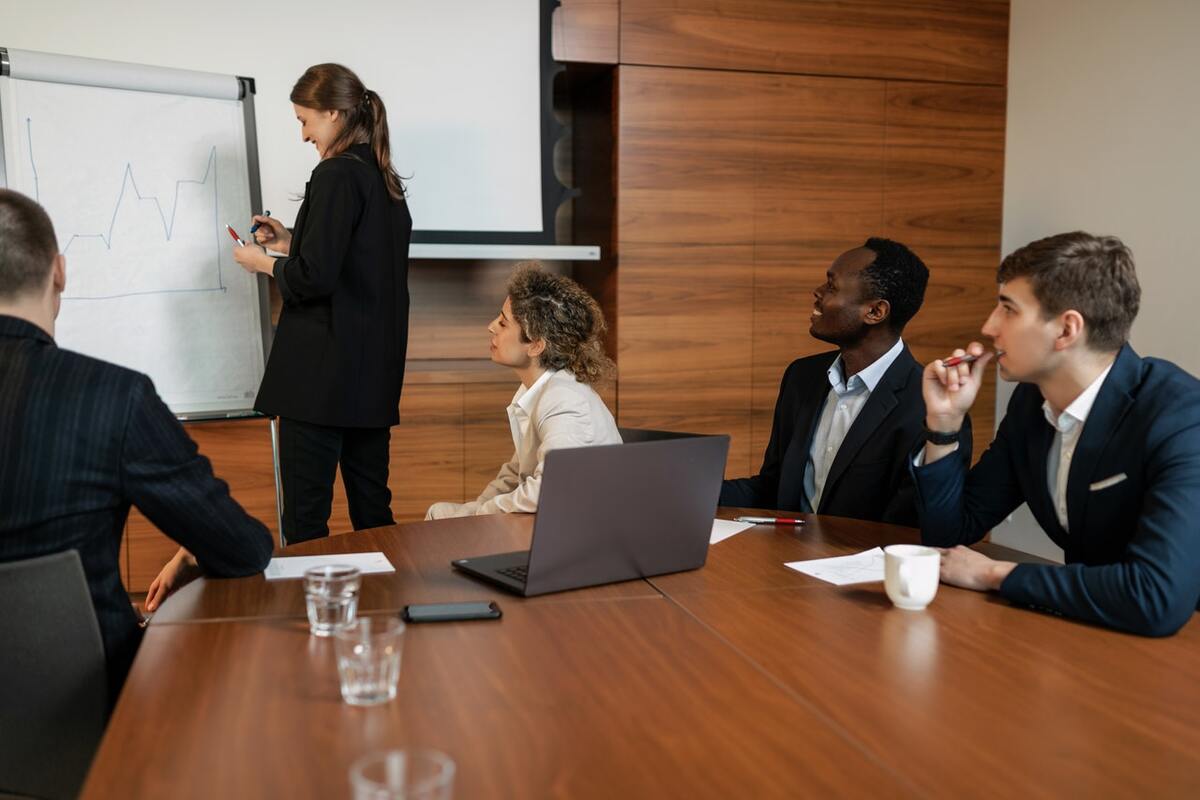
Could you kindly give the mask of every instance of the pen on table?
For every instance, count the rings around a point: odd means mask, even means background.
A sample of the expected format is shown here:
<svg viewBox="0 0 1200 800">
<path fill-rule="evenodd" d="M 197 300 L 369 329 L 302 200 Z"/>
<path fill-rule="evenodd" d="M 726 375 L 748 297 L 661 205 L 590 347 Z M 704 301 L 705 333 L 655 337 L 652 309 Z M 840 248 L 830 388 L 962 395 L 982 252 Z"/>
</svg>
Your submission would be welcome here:
<svg viewBox="0 0 1200 800">
<path fill-rule="evenodd" d="M 763 524 L 788 525 L 801 525 L 805 524 L 805 520 L 798 518 L 770 517 L 740 516 L 733 521 L 746 523 Z"/>
<path fill-rule="evenodd" d="M 961 364 L 970 364 L 982 356 L 971 355 L 969 354 L 962 356 L 954 356 L 942 360 L 943 367 L 952 367 Z M 1004 351 L 997 350 L 994 354 L 998 357 L 1004 354 Z"/>
<path fill-rule="evenodd" d="M 263 223 L 259 221 L 255 221 L 251 228 L 249 229 L 249 233 L 252 235 L 260 228 Z M 269 217 L 272 213 L 268 210 L 264 210 L 262 217 L 263 216 Z"/>
<path fill-rule="evenodd" d="M 230 225 L 226 224 L 226 228 L 233 239 L 241 246 L 246 246 L 246 244 L 236 232 Z"/>
</svg>

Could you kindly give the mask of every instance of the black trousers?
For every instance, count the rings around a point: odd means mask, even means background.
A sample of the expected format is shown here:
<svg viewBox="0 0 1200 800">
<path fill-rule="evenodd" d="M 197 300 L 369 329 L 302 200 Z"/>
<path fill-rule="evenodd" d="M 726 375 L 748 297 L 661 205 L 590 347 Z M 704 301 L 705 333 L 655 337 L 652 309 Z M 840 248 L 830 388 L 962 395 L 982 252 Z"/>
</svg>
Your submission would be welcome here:
<svg viewBox="0 0 1200 800">
<path fill-rule="evenodd" d="M 318 425 L 280 417 L 279 422 L 280 465 L 284 507 L 282 520 L 284 540 L 289 544 L 327 536 L 336 470 L 340 464 L 352 525 L 355 530 L 395 524 L 390 506 L 391 492 L 388 486 L 390 428 L 347 428 Z"/>
</svg>

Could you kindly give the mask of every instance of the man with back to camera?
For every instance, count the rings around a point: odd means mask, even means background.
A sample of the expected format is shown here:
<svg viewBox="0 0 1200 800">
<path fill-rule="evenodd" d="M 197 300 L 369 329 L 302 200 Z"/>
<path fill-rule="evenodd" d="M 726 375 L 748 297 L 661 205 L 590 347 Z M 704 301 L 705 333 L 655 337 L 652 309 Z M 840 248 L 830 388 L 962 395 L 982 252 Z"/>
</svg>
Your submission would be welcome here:
<svg viewBox="0 0 1200 800">
<path fill-rule="evenodd" d="M 75 549 L 80 555 L 105 649 L 111 703 L 117 696 L 141 638 L 138 619 L 121 582 L 119 567 L 121 540 L 130 505 L 136 505 L 157 527 L 190 550 L 192 569 L 213 576 L 243 576 L 263 571 L 273 550 L 269 531 L 230 497 L 227 485 L 213 476 L 210 466 L 143 374 L 56 347 L 53 334 L 66 280 L 65 259 L 58 251 L 51 220 L 38 204 L 17 192 L 0 189 L 0 510 L 0 561 L 14 561 Z"/>
<path fill-rule="evenodd" d="M 999 300 L 981 332 L 992 339 L 997 353 L 987 353 L 978 341 L 954 354 L 976 356 L 974 363 L 947 367 L 939 359 L 926 367 L 923 381 L 929 436 L 914 464 L 923 542 L 944 548 L 941 580 L 964 588 L 996 591 L 1016 603 L 1143 635 L 1168 636 L 1188 622 L 1200 599 L 1200 382 L 1169 361 L 1139 357 L 1127 343 L 1139 307 L 1140 289 L 1131 252 L 1119 239 L 1074 232 L 1037 240 L 1006 257 L 998 269 Z M 974 543 L 1025 501 L 1043 530 L 1065 551 L 1065 566 L 997 562 L 961 545 Z M 974 467 L 949 443 L 976 395 L 985 368 L 995 354 L 1003 378 L 1019 382 L 992 444 Z"/>
<path fill-rule="evenodd" d="M 836 345 L 839 349 L 796 360 L 785 371 L 775 409 L 771 435 L 758 476 L 724 481 L 720 497 L 721 505 L 808 512 L 911 525 L 917 522 L 907 458 L 922 435 L 925 412 L 921 396 L 921 368 L 901 339 L 902 330 L 921 308 L 929 273 L 923 262 L 905 245 L 882 238 L 869 238 L 864 245 L 841 254 L 826 272 L 826 282 L 815 290 L 810 332 L 817 339 Z M 962 433 L 963 452 L 970 454 L 969 420 Z"/>
</svg>

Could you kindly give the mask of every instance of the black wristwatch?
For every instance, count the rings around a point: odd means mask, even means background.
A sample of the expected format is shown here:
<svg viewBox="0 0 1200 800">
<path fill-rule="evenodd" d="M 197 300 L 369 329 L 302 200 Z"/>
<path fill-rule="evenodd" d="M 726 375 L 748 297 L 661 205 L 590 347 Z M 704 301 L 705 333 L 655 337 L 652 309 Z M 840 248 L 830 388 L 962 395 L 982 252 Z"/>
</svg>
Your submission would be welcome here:
<svg viewBox="0 0 1200 800">
<path fill-rule="evenodd" d="M 924 438 L 926 442 L 936 445 L 949 445 L 957 443 L 959 440 L 961 429 L 950 432 L 933 431 L 926 427 L 924 430 Z"/>
</svg>

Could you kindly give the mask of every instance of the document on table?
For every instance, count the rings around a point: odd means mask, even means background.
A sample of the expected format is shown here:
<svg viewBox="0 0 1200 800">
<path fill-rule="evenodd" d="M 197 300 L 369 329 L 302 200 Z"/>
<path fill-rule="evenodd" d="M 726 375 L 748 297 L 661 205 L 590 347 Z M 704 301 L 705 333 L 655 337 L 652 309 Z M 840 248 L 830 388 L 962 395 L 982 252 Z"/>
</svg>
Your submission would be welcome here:
<svg viewBox="0 0 1200 800">
<path fill-rule="evenodd" d="M 745 530 L 754 527 L 755 523 L 745 523 L 720 519 L 715 519 L 712 528 L 710 538 L 710 545 L 718 543 Z"/>
<path fill-rule="evenodd" d="M 881 548 L 877 548 L 852 555 L 805 561 L 786 562 L 785 566 L 802 573 L 838 585 L 884 581 L 884 554 Z"/>
<path fill-rule="evenodd" d="M 357 567 L 362 574 L 394 572 L 394 567 L 382 552 L 369 552 L 311 556 L 272 558 L 264 573 L 267 580 L 291 579 L 302 578 L 305 570 L 315 567 L 331 565 L 347 565 Z"/>
</svg>

